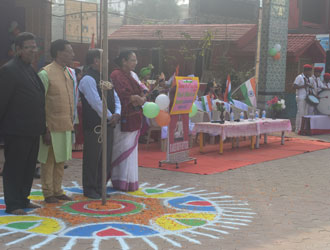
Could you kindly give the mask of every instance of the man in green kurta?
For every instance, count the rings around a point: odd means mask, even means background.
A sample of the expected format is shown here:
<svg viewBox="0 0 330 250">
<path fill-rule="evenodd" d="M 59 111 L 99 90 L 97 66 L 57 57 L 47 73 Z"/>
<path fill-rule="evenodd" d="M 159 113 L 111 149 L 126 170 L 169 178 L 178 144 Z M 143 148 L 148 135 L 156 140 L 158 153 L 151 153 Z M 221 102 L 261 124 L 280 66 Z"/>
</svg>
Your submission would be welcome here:
<svg viewBox="0 0 330 250">
<path fill-rule="evenodd" d="M 73 76 L 67 67 L 72 64 L 74 53 L 69 42 L 65 40 L 60 39 L 52 42 L 50 52 L 53 59 L 52 63 L 46 66 L 38 73 L 44 85 L 46 98 L 46 121 L 47 131 L 45 135 L 41 137 L 38 159 L 41 164 L 41 179 L 43 195 L 46 203 L 56 203 L 62 200 L 73 200 L 64 194 L 61 188 L 64 170 L 64 162 L 72 158 L 72 135 L 75 105 L 74 86 Z"/>
</svg>

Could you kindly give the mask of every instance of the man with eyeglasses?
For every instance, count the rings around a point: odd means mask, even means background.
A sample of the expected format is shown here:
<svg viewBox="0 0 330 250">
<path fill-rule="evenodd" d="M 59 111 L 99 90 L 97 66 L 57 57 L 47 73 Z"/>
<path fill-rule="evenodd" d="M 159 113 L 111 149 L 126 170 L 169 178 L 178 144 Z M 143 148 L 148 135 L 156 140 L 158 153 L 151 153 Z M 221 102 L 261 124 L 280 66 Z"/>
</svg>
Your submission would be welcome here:
<svg viewBox="0 0 330 250">
<path fill-rule="evenodd" d="M 69 67 L 73 62 L 74 52 L 69 42 L 62 39 L 51 42 L 50 53 L 54 61 L 46 66 L 39 72 L 39 76 L 44 84 L 46 96 L 46 133 L 42 136 L 39 151 L 38 159 L 41 164 L 41 181 L 43 194 L 46 203 L 57 203 L 61 200 L 72 200 L 72 198 L 65 195 L 62 189 L 62 182 L 64 171 L 64 162 L 72 158 L 72 137 L 73 125 L 76 115 L 76 101 L 78 97 L 75 95 L 76 85 L 74 73 Z"/>
<path fill-rule="evenodd" d="M 37 49 L 35 37 L 32 33 L 24 32 L 18 35 L 15 40 L 16 56 L 6 64 L 0 68 L 0 129 L 4 135 L 4 150 L 5 160 L 3 174 L 3 185 L 6 208 L 6 212 L 15 215 L 26 215 L 25 208 L 37 208 L 40 206 L 30 203 L 29 197 L 36 165 L 39 146 L 40 135 L 45 134 L 45 90 L 43 84 L 31 65 L 36 55 Z"/>
</svg>

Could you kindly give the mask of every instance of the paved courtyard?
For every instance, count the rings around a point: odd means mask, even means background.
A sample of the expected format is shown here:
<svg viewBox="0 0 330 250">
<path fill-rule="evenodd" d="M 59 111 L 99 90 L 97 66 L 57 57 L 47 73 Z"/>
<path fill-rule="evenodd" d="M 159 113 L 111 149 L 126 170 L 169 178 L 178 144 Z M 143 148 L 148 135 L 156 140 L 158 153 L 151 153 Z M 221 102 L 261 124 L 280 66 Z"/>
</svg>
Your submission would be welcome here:
<svg viewBox="0 0 330 250">
<path fill-rule="evenodd" d="M 190 193 L 210 200 L 223 209 L 223 214 L 218 223 L 207 227 L 202 227 L 197 230 L 157 237 L 148 237 L 144 240 L 128 236 L 124 241 L 114 238 L 97 242 L 90 238 L 82 238 L 76 241 L 61 237 L 49 240 L 49 242 L 38 249 L 107 249 L 132 249 L 136 250 L 155 249 L 177 249 L 258 250 L 323 250 L 330 249 L 330 148 L 283 159 L 248 166 L 233 170 L 211 175 L 199 175 L 145 168 L 139 168 L 140 183 L 145 187 L 168 188 L 174 191 Z M 0 230 L 0 249 L 29 249 L 45 239 L 42 235 L 30 235 L 23 232 L 16 232 L 8 234 L 8 230 L 2 226 Z M 81 185 L 81 160 L 71 160 L 69 164 L 69 168 L 65 170 L 64 186 Z M 310 138 L 330 141 L 330 135 Z M 34 189 L 39 189 L 40 180 L 34 179 Z M 0 164 L 3 164 L 3 153 L 1 149 Z M 221 164 L 221 156 L 219 156 L 219 164 Z M 2 180 L 0 190 L 2 194 Z M 28 237 L 24 241 L 22 237 Z"/>
</svg>

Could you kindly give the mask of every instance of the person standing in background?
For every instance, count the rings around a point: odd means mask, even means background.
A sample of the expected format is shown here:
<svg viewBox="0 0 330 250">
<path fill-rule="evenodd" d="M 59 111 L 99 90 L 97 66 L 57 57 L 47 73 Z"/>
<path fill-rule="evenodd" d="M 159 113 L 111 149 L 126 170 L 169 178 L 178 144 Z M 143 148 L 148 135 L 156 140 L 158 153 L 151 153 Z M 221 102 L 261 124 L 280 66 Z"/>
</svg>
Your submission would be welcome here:
<svg viewBox="0 0 330 250">
<path fill-rule="evenodd" d="M 294 82 L 293 87 L 296 91 L 297 112 L 296 116 L 295 131 L 296 133 L 300 132 L 302 116 L 307 115 L 308 109 L 308 105 L 306 102 L 306 98 L 313 88 L 313 86 L 310 81 L 310 79 L 312 72 L 312 66 L 308 64 L 304 65 L 303 73 L 299 74 L 296 78 Z"/>
<path fill-rule="evenodd" d="M 101 54 L 99 49 L 91 49 L 87 52 L 86 61 L 86 68 L 84 76 L 80 83 L 79 88 L 81 95 L 83 113 L 82 118 L 84 139 L 83 162 L 83 171 L 82 175 L 83 183 L 83 190 L 84 196 L 93 199 L 97 199 L 101 198 L 102 190 L 102 145 L 99 141 L 99 134 L 96 133 L 96 127 L 101 125 L 102 111 L 102 93 L 100 83 Z M 112 89 L 107 91 L 107 118 L 108 122 L 107 131 L 107 175 L 110 179 L 113 141 L 113 131 L 120 119 L 121 109 L 121 104 L 116 92 Z"/>
<path fill-rule="evenodd" d="M 330 73 L 325 73 L 324 76 L 324 84 L 323 82 L 324 89 L 330 89 Z"/>
<path fill-rule="evenodd" d="M 312 86 L 313 84 L 312 94 L 316 96 L 317 97 L 320 91 L 324 88 L 323 83 L 320 77 L 323 70 L 323 67 L 314 67 L 314 73 L 311 77 L 310 79 Z M 316 107 L 312 105 L 308 105 L 308 115 L 315 115 L 317 112 Z"/>
<path fill-rule="evenodd" d="M 35 58 L 38 49 L 36 44 L 35 37 L 32 33 L 24 32 L 18 35 L 15 40 L 16 56 L 12 59 L 0 69 L 0 124 L 1 130 L 4 135 L 4 152 L 5 160 L 3 174 L 3 183 L 6 212 L 15 215 L 26 215 L 25 208 L 37 208 L 40 206 L 31 203 L 28 197 L 30 194 L 36 165 L 39 146 L 40 135 L 44 134 L 46 129 L 45 124 L 45 90 L 43 85 L 31 64 Z"/>
<path fill-rule="evenodd" d="M 46 66 L 39 72 L 39 76 L 44 84 L 46 96 L 46 119 L 47 127 L 46 134 L 42 137 L 39 152 L 38 159 L 41 164 L 41 181 L 44 198 L 46 203 L 56 203 L 62 200 L 73 200 L 64 194 L 61 188 L 64 170 L 64 162 L 72 158 L 72 133 L 75 116 L 75 105 L 77 96 L 75 96 L 75 84 L 74 77 L 68 66 L 72 65 L 74 54 L 73 50 L 69 42 L 65 40 L 60 39 L 51 43 L 50 53 L 53 59 L 52 63 Z"/>
</svg>

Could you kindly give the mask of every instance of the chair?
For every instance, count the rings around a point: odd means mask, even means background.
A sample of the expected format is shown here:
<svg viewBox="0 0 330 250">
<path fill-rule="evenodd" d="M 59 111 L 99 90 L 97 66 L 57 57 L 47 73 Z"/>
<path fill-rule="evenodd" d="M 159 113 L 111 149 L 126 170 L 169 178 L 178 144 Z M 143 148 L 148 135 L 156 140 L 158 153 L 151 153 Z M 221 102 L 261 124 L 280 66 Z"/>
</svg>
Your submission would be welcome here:
<svg viewBox="0 0 330 250">
<path fill-rule="evenodd" d="M 150 127 L 148 128 L 147 135 L 147 140 L 146 145 L 147 143 L 146 148 L 148 149 L 150 141 L 151 133 L 154 131 L 160 131 L 161 134 L 161 128 L 157 123 L 155 120 L 156 119 L 149 119 L 150 123 L 149 125 Z M 161 140 L 161 135 L 158 141 L 160 144 Z"/>
</svg>

